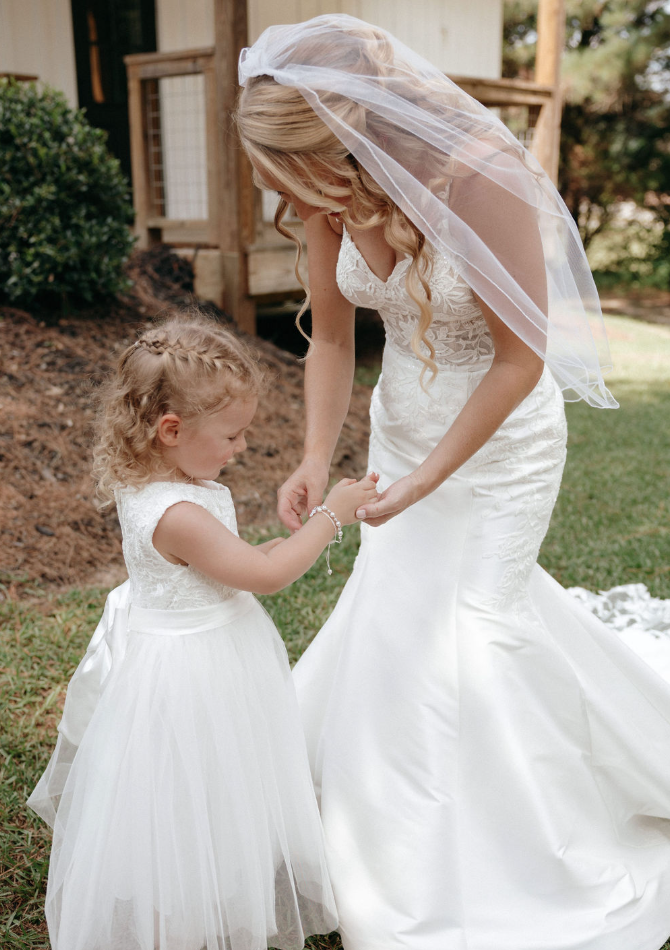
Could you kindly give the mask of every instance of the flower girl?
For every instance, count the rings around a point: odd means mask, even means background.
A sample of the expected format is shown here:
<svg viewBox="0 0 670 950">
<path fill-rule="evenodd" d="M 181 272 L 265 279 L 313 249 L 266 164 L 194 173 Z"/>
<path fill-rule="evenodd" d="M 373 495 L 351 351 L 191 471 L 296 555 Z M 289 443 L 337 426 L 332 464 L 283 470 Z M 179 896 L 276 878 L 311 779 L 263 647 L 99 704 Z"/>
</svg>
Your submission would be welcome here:
<svg viewBox="0 0 670 950">
<path fill-rule="evenodd" d="M 85 656 L 70 682 L 55 752 L 29 803 L 54 829 L 45 911 L 53 950 L 258 950 L 268 946 L 299 950 L 308 934 L 330 932 L 337 924 L 325 862 L 322 835 L 285 648 L 271 620 L 250 592 L 274 593 L 299 578 L 354 517 L 357 507 L 376 498 L 376 476 L 339 482 L 299 532 L 252 547 L 238 537 L 230 490 L 212 480 L 232 457 L 246 448 L 245 431 L 253 419 L 262 385 L 261 371 L 243 344 L 213 322 L 178 314 L 148 330 L 124 352 L 105 392 L 94 468 L 101 497 L 117 503 L 129 580 L 109 596 L 102 619 Z"/>
</svg>

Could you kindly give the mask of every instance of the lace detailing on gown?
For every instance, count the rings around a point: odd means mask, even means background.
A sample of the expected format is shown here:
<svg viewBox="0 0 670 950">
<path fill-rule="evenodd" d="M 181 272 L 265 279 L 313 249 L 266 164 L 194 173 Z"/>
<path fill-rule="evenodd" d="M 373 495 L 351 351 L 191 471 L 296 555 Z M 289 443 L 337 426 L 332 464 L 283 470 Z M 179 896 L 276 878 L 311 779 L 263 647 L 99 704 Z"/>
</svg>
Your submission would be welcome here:
<svg viewBox="0 0 670 950">
<path fill-rule="evenodd" d="M 153 546 L 153 535 L 160 518 L 169 507 L 182 501 L 188 501 L 204 508 L 237 535 L 237 527 L 234 505 L 228 488 L 212 481 L 208 487 L 176 482 L 154 482 L 138 489 L 120 488 L 115 493 L 117 508 L 123 536 L 123 552 L 131 585 L 133 603 L 141 607 L 165 609 L 184 609 L 220 603 L 236 595 L 238 591 L 216 582 L 191 567 L 169 563 Z"/>
<path fill-rule="evenodd" d="M 453 366 L 476 364 L 493 356 L 493 343 L 484 318 L 468 286 L 444 257 L 436 257 L 430 282 L 432 294 L 433 322 L 426 335 L 435 348 L 435 359 L 438 364 Z M 408 258 L 398 262 L 385 283 L 370 270 L 345 227 L 337 267 L 337 281 L 342 294 L 355 305 L 377 310 L 384 323 L 388 343 L 414 357 L 411 344 L 420 310 L 406 292 L 405 281 L 410 262 Z"/>
</svg>

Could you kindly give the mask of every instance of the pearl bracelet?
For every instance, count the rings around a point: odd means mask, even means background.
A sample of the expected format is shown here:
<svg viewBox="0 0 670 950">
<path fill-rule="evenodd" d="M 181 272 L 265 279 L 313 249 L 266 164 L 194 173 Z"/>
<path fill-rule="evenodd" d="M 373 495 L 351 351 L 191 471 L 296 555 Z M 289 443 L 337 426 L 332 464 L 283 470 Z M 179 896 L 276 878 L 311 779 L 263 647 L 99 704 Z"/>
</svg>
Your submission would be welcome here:
<svg viewBox="0 0 670 950">
<path fill-rule="evenodd" d="M 334 543 L 341 543 L 343 537 L 342 526 L 334 512 L 322 504 L 313 508 L 308 517 L 311 518 L 318 512 L 325 514 L 331 521 L 335 529 L 335 537 L 333 540 Z"/>
<path fill-rule="evenodd" d="M 330 520 L 335 530 L 335 537 L 328 543 L 326 556 L 327 566 L 327 571 L 330 576 L 333 573 L 330 565 L 330 548 L 332 543 L 341 543 L 343 539 L 342 525 L 333 511 L 324 505 L 320 505 L 313 508 L 309 515 L 310 520 L 316 513 L 322 513 Z"/>
</svg>

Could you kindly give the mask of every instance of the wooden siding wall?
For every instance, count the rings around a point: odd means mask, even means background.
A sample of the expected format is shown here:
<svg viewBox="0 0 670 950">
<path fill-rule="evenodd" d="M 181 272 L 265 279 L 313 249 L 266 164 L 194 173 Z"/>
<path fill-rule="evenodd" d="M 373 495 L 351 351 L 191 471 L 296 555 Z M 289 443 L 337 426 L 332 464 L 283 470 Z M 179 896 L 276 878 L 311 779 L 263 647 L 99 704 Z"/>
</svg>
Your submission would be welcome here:
<svg viewBox="0 0 670 950">
<path fill-rule="evenodd" d="M 278 22 L 287 23 L 298 22 L 328 12 L 347 13 L 385 28 L 445 72 L 484 78 L 499 78 L 501 69 L 503 0 L 411 0 L 283 0 L 279 6 L 276 0 L 248 0 L 248 42 L 254 42 L 265 28 Z M 159 51 L 170 51 L 214 45 L 213 0 L 156 0 L 158 44 Z"/>
<path fill-rule="evenodd" d="M 160 52 L 176 51 L 214 46 L 214 0 L 155 0 L 156 6 L 157 34 L 157 47 Z"/>
<path fill-rule="evenodd" d="M 35 75 L 42 81 L 64 92 L 70 104 L 76 107 L 78 103 L 71 7 L 70 0 L 0 0 L 0 73 L 14 73 Z"/>
<path fill-rule="evenodd" d="M 409 0 L 282 0 L 279 12 L 276 0 L 249 0 L 249 38 L 252 43 L 267 26 L 277 22 L 288 23 L 298 22 L 328 12 L 346 13 L 383 27 L 445 72 L 484 78 L 499 78 L 501 73 L 503 0 Z"/>
</svg>

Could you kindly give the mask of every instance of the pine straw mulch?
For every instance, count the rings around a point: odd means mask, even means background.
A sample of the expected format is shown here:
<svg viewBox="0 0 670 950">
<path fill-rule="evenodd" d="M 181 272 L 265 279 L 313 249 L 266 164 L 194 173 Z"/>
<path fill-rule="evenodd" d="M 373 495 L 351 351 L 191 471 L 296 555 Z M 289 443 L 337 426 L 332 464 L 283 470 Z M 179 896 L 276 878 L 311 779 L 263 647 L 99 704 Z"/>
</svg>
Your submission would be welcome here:
<svg viewBox="0 0 670 950">
<path fill-rule="evenodd" d="M 89 470 L 96 387 L 103 376 L 110 371 L 119 352 L 132 341 L 137 330 L 168 305 L 193 303 L 190 265 L 161 248 L 135 255 L 129 271 L 135 282 L 132 295 L 108 306 L 50 321 L 14 308 L 0 307 L 0 596 L 19 597 L 42 587 L 113 583 L 122 574 L 121 537 L 115 511 L 102 513 L 95 508 Z M 240 527 L 276 524 L 276 489 L 300 461 L 303 435 L 303 369 L 296 357 L 263 339 L 252 340 L 270 374 L 271 390 L 263 400 L 249 435 L 247 451 L 227 466 L 225 477 L 235 500 Z M 370 388 L 356 385 L 332 470 L 333 477 L 362 476 L 366 466 Z"/>
</svg>

